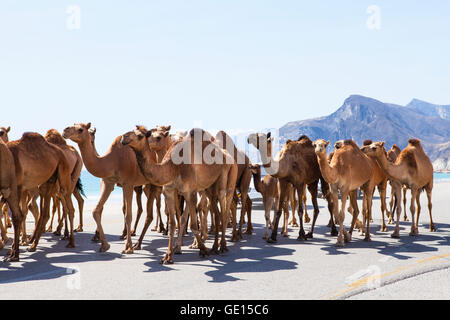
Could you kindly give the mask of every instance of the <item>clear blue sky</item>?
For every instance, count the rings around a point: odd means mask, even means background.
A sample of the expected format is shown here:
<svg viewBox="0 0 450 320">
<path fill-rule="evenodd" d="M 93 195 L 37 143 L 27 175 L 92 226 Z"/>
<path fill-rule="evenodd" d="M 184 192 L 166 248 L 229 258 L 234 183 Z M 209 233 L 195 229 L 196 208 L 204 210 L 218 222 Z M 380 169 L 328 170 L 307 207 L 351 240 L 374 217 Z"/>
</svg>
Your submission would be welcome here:
<svg viewBox="0 0 450 320">
<path fill-rule="evenodd" d="M 360 94 L 384 101 L 405 105 L 414 97 L 438 104 L 450 104 L 450 1 L 354 1 L 244 0 L 138 1 L 84 0 L 24 1 L 2 0 L 0 4 L 0 85 L 1 125 L 12 126 L 12 138 L 19 138 L 24 131 L 44 132 L 50 128 L 62 129 L 75 122 L 92 122 L 97 128 L 98 151 L 104 152 L 115 137 L 129 130 L 137 123 L 146 125 L 171 124 L 175 128 L 190 128 L 200 123 L 204 128 L 239 129 L 277 128 L 290 121 L 326 115 L 338 108 L 349 94 Z M 68 5 L 78 5 L 81 10 L 80 30 L 69 30 L 66 26 Z M 381 29 L 371 31 L 366 24 L 369 15 L 366 11 L 371 4 L 381 8 Z"/>
</svg>

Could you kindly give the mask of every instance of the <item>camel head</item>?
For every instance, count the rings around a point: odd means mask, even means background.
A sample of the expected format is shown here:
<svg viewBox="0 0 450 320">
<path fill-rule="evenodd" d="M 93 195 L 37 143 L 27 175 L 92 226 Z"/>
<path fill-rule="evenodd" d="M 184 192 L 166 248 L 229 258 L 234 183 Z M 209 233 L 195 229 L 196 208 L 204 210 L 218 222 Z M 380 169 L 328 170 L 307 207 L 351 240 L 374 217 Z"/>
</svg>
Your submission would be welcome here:
<svg viewBox="0 0 450 320">
<path fill-rule="evenodd" d="M 316 155 L 322 155 L 322 154 L 326 156 L 327 146 L 328 146 L 330 142 L 323 139 L 318 139 L 313 142 L 313 146 L 315 150 Z"/>
<path fill-rule="evenodd" d="M 75 124 L 64 129 L 63 134 L 64 139 L 69 139 L 77 143 L 82 143 L 86 141 L 91 141 L 91 137 L 89 131 L 91 127 L 91 123 L 90 122 L 86 124 L 81 123 L 77 124 Z"/>
<path fill-rule="evenodd" d="M 375 142 L 371 144 L 366 146 L 363 146 L 362 151 L 369 156 L 376 157 L 386 156 L 385 146 L 385 142 Z"/>
<path fill-rule="evenodd" d="M 271 132 L 266 133 L 268 134 L 262 133 L 253 133 L 248 136 L 247 140 L 248 144 L 252 145 L 257 149 L 261 151 L 265 151 L 269 154 L 268 150 L 271 149 L 271 145 L 273 140 L 273 137 L 271 137 Z M 266 146 L 267 150 L 263 150 L 264 146 Z"/>
<path fill-rule="evenodd" d="M 2 139 L 6 144 L 9 140 L 8 135 L 9 130 L 10 132 L 10 127 L 8 126 L 7 128 L 3 127 L 0 127 L 0 139 Z"/>
<path fill-rule="evenodd" d="M 169 133 L 171 126 L 157 126 L 156 128 L 151 130 L 150 136 L 148 138 L 149 147 L 156 151 L 164 149 L 162 148 L 167 148 L 170 141 Z"/>
<path fill-rule="evenodd" d="M 141 151 L 145 149 L 148 144 L 147 139 L 151 136 L 152 132 L 155 129 L 149 130 L 148 131 L 145 127 L 137 125 L 135 130 L 127 132 L 128 133 L 123 134 L 120 141 L 122 145 L 127 145 L 137 151 Z"/>
</svg>

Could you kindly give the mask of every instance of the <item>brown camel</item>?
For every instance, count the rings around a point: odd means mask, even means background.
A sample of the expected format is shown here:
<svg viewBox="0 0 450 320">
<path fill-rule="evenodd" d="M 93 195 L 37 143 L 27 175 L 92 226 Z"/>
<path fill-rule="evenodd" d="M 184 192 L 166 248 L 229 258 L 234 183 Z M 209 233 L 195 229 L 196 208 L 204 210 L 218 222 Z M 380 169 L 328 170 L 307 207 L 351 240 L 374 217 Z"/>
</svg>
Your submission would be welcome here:
<svg viewBox="0 0 450 320">
<path fill-rule="evenodd" d="M 298 140 L 285 144 L 283 148 L 275 159 L 272 158 L 272 139 L 270 134 L 259 133 L 248 136 L 248 142 L 253 145 L 259 150 L 264 167 L 267 173 L 279 179 L 279 203 L 271 236 L 267 241 L 270 243 L 276 242 L 277 231 L 282 209 L 288 211 L 287 204 L 288 194 L 286 185 L 291 182 L 297 190 L 303 192 L 305 183 L 311 195 L 314 208 L 314 213 L 311 231 L 305 236 L 302 217 L 303 211 L 302 207 L 298 209 L 299 216 L 300 228 L 298 240 L 305 240 L 313 237 L 314 228 L 319 212 L 317 200 L 318 184 L 319 180 L 321 181 L 322 191 L 327 198 L 331 221 L 332 230 L 332 234 L 337 234 L 336 228 L 333 221 L 332 210 L 332 205 L 327 182 L 323 179 L 311 141 L 307 136 L 301 136 Z M 302 201 L 299 201 L 299 205 L 302 205 Z"/>
<path fill-rule="evenodd" d="M 373 170 L 374 178 L 373 176 L 375 186 L 376 186 L 380 195 L 381 204 L 382 220 L 382 224 L 380 230 L 382 232 L 388 232 L 387 227 L 385 223 L 385 213 L 387 213 L 386 206 L 386 197 L 387 181 L 387 177 L 383 170 L 372 156 L 368 158 L 372 161 L 372 164 L 374 171 Z M 372 140 L 365 140 L 361 149 L 366 154 L 366 150 L 364 147 L 372 144 Z M 371 221 L 373 221 L 371 216 L 368 217 Z M 368 213 L 364 213 L 365 215 Z"/>
<path fill-rule="evenodd" d="M 31 239 L 32 243 L 28 250 L 32 252 L 36 250 L 40 237 L 45 230 L 45 225 L 49 218 L 50 199 L 52 194 L 58 187 L 62 197 L 63 213 L 69 217 L 70 229 L 69 242 L 67 247 L 75 247 L 73 228 L 73 220 L 74 210 L 71 197 L 74 185 L 72 184 L 70 167 L 67 159 L 63 151 L 55 145 L 47 142 L 44 137 L 37 133 L 24 133 L 20 140 L 8 142 L 7 145 L 13 155 L 15 164 L 16 174 L 22 212 L 26 211 L 27 204 L 24 200 L 28 191 L 31 191 L 38 187 L 41 198 L 41 207 L 39 219 Z"/>
<path fill-rule="evenodd" d="M 78 232 L 83 231 L 83 214 L 84 200 L 80 194 L 80 190 L 82 190 L 80 178 L 81 171 L 83 166 L 82 158 L 74 147 L 68 145 L 65 140 L 59 132 L 55 129 L 51 129 L 46 132 L 45 138 L 48 142 L 53 144 L 59 147 L 64 153 L 68 161 L 71 172 L 71 179 L 73 187 L 73 194 L 78 203 L 80 221 L 78 227 L 73 231 Z M 54 234 L 60 236 L 62 227 L 63 220 L 61 219 L 57 228 Z M 56 194 L 53 200 L 58 199 L 57 204 L 59 208 L 59 202 L 62 196 L 61 194 Z M 67 237 L 68 228 L 66 223 L 66 228 L 65 237 Z M 53 221 L 53 217 L 55 210 L 53 210 L 52 218 L 51 221 Z M 63 218 L 66 220 L 67 216 Z M 50 230 L 52 226 L 50 223 Z"/>
<path fill-rule="evenodd" d="M 334 153 L 330 164 L 328 161 L 326 151 L 329 142 L 322 139 L 318 139 L 313 143 L 320 168 L 324 178 L 330 185 L 331 193 L 333 201 L 333 213 L 340 226 L 340 228 L 336 246 L 343 246 L 345 241 L 350 241 L 352 232 L 356 222 L 357 217 L 359 213 L 356 202 L 356 189 L 360 188 L 364 191 L 363 212 L 367 210 L 366 219 L 367 223 L 365 240 L 370 241 L 370 218 L 371 212 L 373 191 L 375 187 L 372 162 L 359 148 L 353 140 L 343 140 L 336 142 Z M 351 198 L 353 210 L 353 217 L 349 234 L 345 229 L 343 224 L 345 216 L 345 205 L 348 197 L 353 192 Z M 338 192 L 340 193 L 341 199 L 341 207 L 339 211 L 338 207 Z"/>
<path fill-rule="evenodd" d="M 101 243 L 100 252 L 108 251 L 110 246 L 105 236 L 101 222 L 102 213 L 104 204 L 113 190 L 116 184 L 120 185 L 123 190 L 123 196 L 125 204 L 125 213 L 124 217 L 125 221 L 126 245 L 122 253 L 127 254 L 133 253 L 133 247 L 131 239 L 132 203 L 133 191 L 134 187 L 145 185 L 146 181 L 138 166 L 135 153 L 131 148 L 120 143 L 121 136 L 117 137 L 112 144 L 110 148 L 104 156 L 99 156 L 95 150 L 95 146 L 92 140 L 92 136 L 89 131 L 91 124 L 85 124 L 80 123 L 66 128 L 63 133 L 64 138 L 72 140 L 78 144 L 85 167 L 91 174 L 102 179 L 101 184 L 101 193 L 100 198 L 93 211 L 93 216 L 97 226 L 96 234 L 92 241 L 99 239 Z"/>
<path fill-rule="evenodd" d="M 278 179 L 270 175 L 265 175 L 261 181 L 261 166 L 258 164 L 249 166 L 253 175 L 254 185 L 257 192 L 261 193 L 263 199 L 263 203 L 265 212 L 266 227 L 263 239 L 268 239 L 269 228 L 274 228 L 270 219 L 270 212 L 274 203 L 275 203 L 274 214 L 278 210 L 277 205 L 278 207 Z"/>
<path fill-rule="evenodd" d="M 410 139 L 407 146 L 399 155 L 394 163 L 389 162 L 387 158 L 384 146 L 385 142 L 376 142 L 367 147 L 367 153 L 375 157 L 380 165 L 386 173 L 389 178 L 396 181 L 400 184 L 406 185 L 411 191 L 411 201 L 410 210 L 412 218 L 411 221 L 411 229 L 410 236 L 418 235 L 418 229 L 417 225 L 419 220 L 420 210 L 418 206 L 417 219 L 417 224 L 414 218 L 415 210 L 415 203 L 419 197 L 422 190 L 426 190 L 428 201 L 428 208 L 430 216 L 430 231 L 436 231 L 432 217 L 432 201 L 431 201 L 433 185 L 433 168 L 430 160 L 423 150 L 419 139 Z M 400 206 L 401 195 L 400 188 L 396 187 L 397 207 L 397 220 L 395 230 L 391 237 L 399 238 L 399 222 L 401 211 L 401 204 Z"/>
<path fill-rule="evenodd" d="M 143 173 L 150 183 L 157 185 L 164 186 L 164 194 L 169 205 L 169 243 L 167 252 L 161 263 L 173 263 L 173 254 L 181 252 L 181 240 L 183 234 L 179 233 L 175 248 L 173 248 L 175 219 L 175 195 L 181 192 L 186 202 L 186 208 L 181 218 L 181 231 L 185 227 L 188 213 L 191 220 L 191 228 L 197 241 L 201 256 L 208 255 L 209 251 L 205 246 L 201 238 L 201 234 L 198 229 L 196 207 L 196 195 L 198 191 L 206 190 L 216 217 L 216 225 L 221 217 L 222 236 L 220 247 L 220 252 L 227 251 L 225 235 L 228 216 L 227 213 L 233 197 L 237 178 L 237 165 L 229 154 L 214 143 L 214 138 L 208 133 L 201 129 L 192 129 L 189 134 L 183 140 L 172 145 L 161 163 L 156 163 L 151 157 L 151 151 L 147 139 L 152 132 L 145 132 L 142 128 L 123 134 L 122 143 L 130 146 L 135 150 L 139 165 Z M 216 237 L 213 247 L 213 251 L 218 252 L 218 228 L 216 228 Z M 221 210 L 215 209 L 217 201 L 218 197 Z"/>
<path fill-rule="evenodd" d="M 12 213 L 12 220 L 14 231 L 14 238 L 9 255 L 4 261 L 19 261 L 19 243 L 20 227 L 22 222 L 23 216 L 19 206 L 19 195 L 18 191 L 14 158 L 11 152 L 5 143 L 3 139 L 0 139 L 0 195 L 4 201 L 6 201 Z M 5 230 L 2 230 L 2 241 L 0 241 L 0 249 L 8 242 L 8 238 Z"/>
<path fill-rule="evenodd" d="M 247 155 L 241 150 L 236 147 L 231 137 L 225 131 L 219 131 L 215 137 L 215 141 L 231 155 L 234 157 L 234 161 L 237 163 L 238 169 L 238 173 L 236 185 L 236 191 L 240 192 L 241 208 L 241 212 L 239 226 L 238 230 L 236 232 L 236 217 L 235 210 L 233 210 L 233 229 L 231 241 L 236 241 L 242 238 L 242 227 L 244 222 L 244 218 L 246 213 L 248 218 L 247 225 L 245 232 L 247 234 L 252 234 L 253 227 L 251 221 L 251 210 L 248 210 L 248 201 L 249 203 L 248 193 L 252 176 L 252 173 L 249 166 L 251 164 Z"/>
</svg>

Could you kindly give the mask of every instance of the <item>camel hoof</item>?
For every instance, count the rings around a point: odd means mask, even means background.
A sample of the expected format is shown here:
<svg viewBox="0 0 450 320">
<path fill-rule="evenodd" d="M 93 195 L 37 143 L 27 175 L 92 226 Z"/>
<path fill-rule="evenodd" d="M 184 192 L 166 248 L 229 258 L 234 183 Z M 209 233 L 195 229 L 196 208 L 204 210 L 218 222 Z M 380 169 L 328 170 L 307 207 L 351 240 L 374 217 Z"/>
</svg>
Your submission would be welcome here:
<svg viewBox="0 0 450 320">
<path fill-rule="evenodd" d="M 387 232 L 388 230 L 387 226 L 383 226 L 380 228 L 380 232 Z"/>
<path fill-rule="evenodd" d="M 163 231 L 165 232 L 161 233 L 166 236 L 168 235 L 168 231 L 166 230 Z"/>
<path fill-rule="evenodd" d="M 133 247 L 134 250 L 139 250 L 137 251 L 141 250 L 141 244 L 140 243 L 136 243 Z"/>
<path fill-rule="evenodd" d="M 125 240 L 126 239 L 126 235 L 121 234 L 123 235 L 120 236 L 120 240 Z"/>
<path fill-rule="evenodd" d="M 298 241 L 307 241 L 307 239 L 305 235 L 303 234 L 304 235 L 299 235 L 297 238 Z"/>
<path fill-rule="evenodd" d="M 52 228 L 49 227 L 48 230 L 47 228 L 45 232 L 50 233 L 52 232 Z"/>
<path fill-rule="evenodd" d="M 337 241 L 335 245 L 337 247 L 344 247 L 344 242 L 342 241 Z"/>
<path fill-rule="evenodd" d="M 283 237 L 288 237 L 288 232 L 283 232 L 281 233 Z"/>
<path fill-rule="evenodd" d="M 210 256 L 208 255 L 210 255 L 210 251 L 206 248 L 202 248 L 199 253 L 200 257 Z"/>
<path fill-rule="evenodd" d="M 75 230 L 74 228 L 74 232 L 83 232 L 83 227 L 82 226 L 78 226 Z"/>
<path fill-rule="evenodd" d="M 338 234 L 338 232 L 336 228 L 333 228 L 331 231 L 331 236 L 337 236 Z"/>
<path fill-rule="evenodd" d="M 174 249 L 174 253 L 177 254 L 182 254 L 182 251 L 180 246 L 175 246 Z"/>
<path fill-rule="evenodd" d="M 254 228 L 249 228 L 245 230 L 245 234 L 250 235 L 252 235 L 253 229 Z"/>
<path fill-rule="evenodd" d="M 270 237 L 267 239 L 267 243 L 271 243 L 274 244 L 272 243 L 277 243 L 277 240 L 272 238 L 273 237 Z"/>
<path fill-rule="evenodd" d="M 99 237 L 93 236 L 95 237 L 91 238 L 91 242 L 98 243 L 100 241 Z"/>
<path fill-rule="evenodd" d="M 327 225 L 327 227 L 332 228 L 334 225 L 331 220 L 332 219 L 330 219 Z"/>
<path fill-rule="evenodd" d="M 132 231 L 131 232 L 131 236 L 136 236 L 136 232 L 134 230 Z"/>
<path fill-rule="evenodd" d="M 215 243 L 211 249 L 211 252 L 215 254 L 219 254 L 220 253 L 219 248 L 220 247 L 216 244 Z"/>
<path fill-rule="evenodd" d="M 366 236 L 364 239 L 364 241 L 369 242 L 371 241 L 371 237 Z"/>
<path fill-rule="evenodd" d="M 311 231 L 306 234 L 306 238 L 311 239 L 313 238 L 313 234 Z"/>
<path fill-rule="evenodd" d="M 190 245 L 189 248 L 192 249 L 198 249 L 198 247 L 199 249 L 198 244 L 194 244 L 194 243 Z"/>
<path fill-rule="evenodd" d="M 264 235 L 262 238 L 263 240 L 267 240 L 268 239 L 268 235 Z"/>
<path fill-rule="evenodd" d="M 399 233 L 397 232 L 395 232 L 391 234 L 391 238 L 394 238 L 399 239 L 400 237 Z"/>
<path fill-rule="evenodd" d="M 134 253 L 133 248 L 129 248 L 122 250 L 122 254 L 132 254 Z"/>
<path fill-rule="evenodd" d="M 57 231 L 53 232 L 53 235 L 58 236 L 62 235 L 61 234 L 61 231 L 55 230 Z"/>
<path fill-rule="evenodd" d="M 99 250 L 99 252 L 105 252 L 109 250 L 110 246 L 109 244 L 104 244 L 106 245 L 102 245 Z"/>
<path fill-rule="evenodd" d="M 224 253 L 229 251 L 226 245 L 221 245 L 220 248 L 220 253 Z"/>
<path fill-rule="evenodd" d="M 408 221 L 409 221 L 408 217 L 404 216 L 406 217 L 403 217 L 403 221 L 407 222 Z"/>
<path fill-rule="evenodd" d="M 166 254 L 167 255 L 163 258 L 162 258 L 160 263 L 163 264 L 172 264 L 174 263 L 173 258 Z"/>
<path fill-rule="evenodd" d="M 36 247 L 32 246 L 31 246 L 27 248 L 27 251 L 30 252 L 35 252 L 36 251 Z"/>
<path fill-rule="evenodd" d="M 66 246 L 66 248 L 75 248 L 75 245 L 72 243 L 68 243 Z"/>
<path fill-rule="evenodd" d="M 3 261 L 4 262 L 17 262 L 19 261 L 19 257 L 17 256 L 10 256 L 6 257 Z"/>
<path fill-rule="evenodd" d="M 69 238 L 69 236 L 68 235 L 64 235 L 64 236 L 59 239 L 62 240 L 68 240 Z"/>
<path fill-rule="evenodd" d="M 312 220 L 308 217 L 305 217 L 304 220 L 305 223 L 308 223 Z M 298 226 L 297 224 L 296 226 Z"/>
<path fill-rule="evenodd" d="M 431 225 L 430 228 L 430 232 L 436 232 L 437 230 L 434 225 Z"/>
<path fill-rule="evenodd" d="M 152 231 L 157 231 L 158 230 L 157 227 L 155 227 L 150 230 Z"/>
</svg>

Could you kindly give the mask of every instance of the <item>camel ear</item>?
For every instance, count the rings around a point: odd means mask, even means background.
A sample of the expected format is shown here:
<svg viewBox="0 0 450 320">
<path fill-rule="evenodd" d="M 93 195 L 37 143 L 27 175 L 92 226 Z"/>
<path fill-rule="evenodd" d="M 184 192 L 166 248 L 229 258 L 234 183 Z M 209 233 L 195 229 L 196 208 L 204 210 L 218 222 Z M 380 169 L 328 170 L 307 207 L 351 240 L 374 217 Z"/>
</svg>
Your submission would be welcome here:
<svg viewBox="0 0 450 320">
<path fill-rule="evenodd" d="M 381 146 L 384 147 L 385 146 L 385 142 L 383 142 L 385 141 L 381 142 Z"/>
<path fill-rule="evenodd" d="M 94 136 L 96 132 L 96 128 L 95 128 L 94 129 L 93 128 L 91 132 Z"/>
<path fill-rule="evenodd" d="M 326 143 L 325 141 L 326 147 L 330 144 L 330 141 L 326 141 Z"/>
<path fill-rule="evenodd" d="M 152 134 L 153 131 L 151 130 L 147 131 L 145 134 L 146 138 L 149 138 Z"/>
<path fill-rule="evenodd" d="M 9 132 L 11 128 L 10 127 L 9 125 L 8 128 L 6 130 L 7 134 Z"/>
<path fill-rule="evenodd" d="M 171 129 L 171 125 L 167 126 L 162 127 L 167 131 L 169 131 Z"/>
<path fill-rule="evenodd" d="M 169 131 L 167 131 L 162 134 L 166 137 L 169 135 Z"/>
<path fill-rule="evenodd" d="M 91 122 L 90 122 L 86 124 L 86 129 L 90 129 L 91 125 Z"/>
<path fill-rule="evenodd" d="M 271 132 L 268 132 L 267 134 L 267 138 L 268 140 L 271 136 Z"/>
</svg>

